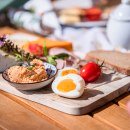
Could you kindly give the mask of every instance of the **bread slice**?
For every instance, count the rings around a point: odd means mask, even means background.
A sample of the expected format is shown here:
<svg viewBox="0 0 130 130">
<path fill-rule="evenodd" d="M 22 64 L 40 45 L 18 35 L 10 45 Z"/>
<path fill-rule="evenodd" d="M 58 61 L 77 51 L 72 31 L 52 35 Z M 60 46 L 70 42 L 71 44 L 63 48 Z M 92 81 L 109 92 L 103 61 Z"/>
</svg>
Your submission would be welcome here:
<svg viewBox="0 0 130 130">
<path fill-rule="evenodd" d="M 96 50 L 98 51 L 93 51 L 88 53 L 86 57 L 87 60 L 88 58 L 92 60 L 98 60 L 102 62 L 104 61 L 104 62 L 106 66 L 115 70 L 121 73 L 128 75 L 130 75 L 130 53 L 123 53 L 116 51 L 106 51 Z"/>
<path fill-rule="evenodd" d="M 64 15 L 75 16 L 82 16 L 86 15 L 86 10 L 79 8 L 69 8 L 67 9 L 63 9 L 60 11 L 59 12 L 60 15 Z"/>
</svg>

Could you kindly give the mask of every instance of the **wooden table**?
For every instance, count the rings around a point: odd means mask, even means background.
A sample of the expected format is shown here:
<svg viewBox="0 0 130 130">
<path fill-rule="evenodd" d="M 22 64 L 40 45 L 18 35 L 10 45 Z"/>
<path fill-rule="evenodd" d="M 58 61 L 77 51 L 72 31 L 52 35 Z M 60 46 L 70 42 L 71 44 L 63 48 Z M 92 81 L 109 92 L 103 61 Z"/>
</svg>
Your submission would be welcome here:
<svg viewBox="0 0 130 130">
<path fill-rule="evenodd" d="M 0 130 L 130 130 L 130 117 L 127 112 L 126 108 L 126 104 L 130 99 L 130 93 L 127 93 L 109 103 L 102 107 L 97 109 L 90 113 L 85 115 L 79 116 L 74 116 L 63 113 L 58 111 L 39 104 L 23 99 L 7 93 L 0 90 Z"/>
<path fill-rule="evenodd" d="M 85 115 L 79 116 L 74 116 L 63 113 L 58 111 L 39 104 L 20 98 L 2 91 L 0 91 L 0 130 L 130 130 L 130 117 L 127 112 L 126 108 L 126 104 L 130 99 L 130 94 L 128 93 L 127 93 L 111 102 L 100 108 L 99 108 L 91 113 Z"/>
</svg>

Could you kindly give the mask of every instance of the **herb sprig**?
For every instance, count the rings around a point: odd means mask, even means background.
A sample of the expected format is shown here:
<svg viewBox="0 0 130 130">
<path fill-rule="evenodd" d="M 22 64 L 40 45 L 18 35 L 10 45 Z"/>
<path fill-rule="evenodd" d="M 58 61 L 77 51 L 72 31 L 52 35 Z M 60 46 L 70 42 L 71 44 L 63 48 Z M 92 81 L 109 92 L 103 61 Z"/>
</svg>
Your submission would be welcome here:
<svg viewBox="0 0 130 130">
<path fill-rule="evenodd" d="M 17 61 L 23 62 L 24 61 L 30 61 L 36 57 L 30 54 L 31 53 L 26 53 L 25 51 L 21 49 L 11 41 L 8 39 L 7 39 L 5 35 L 4 35 L 0 37 L 0 41 L 1 45 L 0 43 L 0 49 L 8 54 L 15 56 Z"/>
<path fill-rule="evenodd" d="M 69 55 L 65 53 L 61 53 L 57 55 L 47 56 L 47 61 L 51 64 L 56 65 L 57 64 L 56 59 L 63 59 L 63 60 L 69 57 Z"/>
<path fill-rule="evenodd" d="M 27 53 L 23 50 L 21 49 L 11 41 L 7 39 L 5 35 L 4 34 L 1 38 L 0 36 L 0 49 L 8 54 L 11 55 L 15 56 L 16 60 L 20 62 L 28 62 L 28 63 L 35 58 L 37 57 L 29 53 Z M 45 53 L 43 53 L 45 57 L 47 60 L 47 62 L 56 66 L 57 64 L 56 60 L 58 59 L 62 59 L 64 60 L 70 56 L 66 53 L 62 53 L 55 55 L 50 55 L 48 54 L 48 50 L 46 46 L 46 42 L 44 42 L 43 51 Z M 38 58 L 41 59 L 43 58 Z"/>
<path fill-rule="evenodd" d="M 44 51 L 44 55 L 47 59 L 47 62 L 56 66 L 57 64 L 56 60 L 59 59 L 63 59 L 63 60 L 69 57 L 70 56 L 66 53 L 62 53 L 55 55 L 48 55 L 48 50 L 46 46 L 46 42 L 44 42 L 43 51 Z"/>
<path fill-rule="evenodd" d="M 43 51 L 44 56 L 47 56 L 48 55 L 48 51 L 46 46 L 46 42 L 44 42 Z"/>
</svg>

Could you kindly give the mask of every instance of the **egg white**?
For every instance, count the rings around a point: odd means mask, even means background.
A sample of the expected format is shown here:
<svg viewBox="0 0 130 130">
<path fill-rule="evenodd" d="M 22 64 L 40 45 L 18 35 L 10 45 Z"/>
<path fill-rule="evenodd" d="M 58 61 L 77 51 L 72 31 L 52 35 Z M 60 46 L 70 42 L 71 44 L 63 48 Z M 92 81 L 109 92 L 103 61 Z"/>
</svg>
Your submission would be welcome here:
<svg viewBox="0 0 130 130">
<path fill-rule="evenodd" d="M 83 94 L 85 86 L 85 82 L 81 76 L 76 74 L 69 74 L 67 75 L 62 77 L 58 77 L 54 80 L 52 84 L 52 88 L 53 92 L 57 94 L 58 95 L 69 98 L 77 98 L 81 96 Z M 68 92 L 63 92 L 57 89 L 58 84 L 62 81 L 66 79 L 72 79 L 76 86 L 76 88 L 75 89 Z"/>
</svg>

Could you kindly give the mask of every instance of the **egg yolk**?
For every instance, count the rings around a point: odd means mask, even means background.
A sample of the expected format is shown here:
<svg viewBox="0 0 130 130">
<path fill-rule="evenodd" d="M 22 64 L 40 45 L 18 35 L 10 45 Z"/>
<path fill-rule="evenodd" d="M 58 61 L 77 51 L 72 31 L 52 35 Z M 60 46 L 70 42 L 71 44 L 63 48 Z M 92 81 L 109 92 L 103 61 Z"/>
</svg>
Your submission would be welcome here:
<svg viewBox="0 0 130 130">
<path fill-rule="evenodd" d="M 62 74 L 60 75 L 64 76 L 70 74 L 78 74 L 76 70 L 66 70 L 62 71 Z"/>
<path fill-rule="evenodd" d="M 72 79 L 66 79 L 62 81 L 58 84 L 57 89 L 62 92 L 68 92 L 73 90 L 77 87 L 76 86 Z"/>
</svg>

